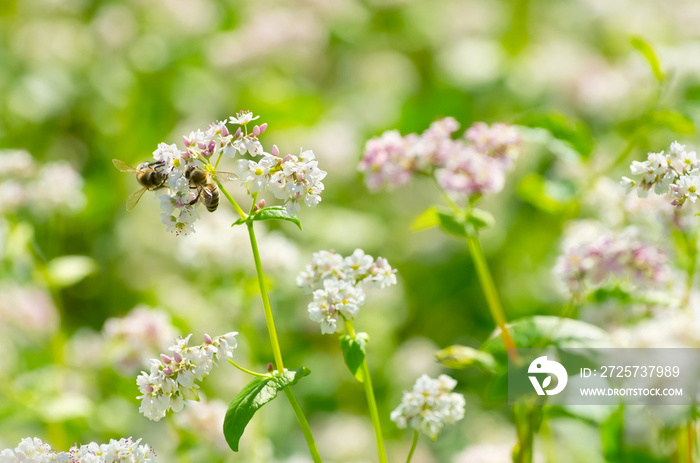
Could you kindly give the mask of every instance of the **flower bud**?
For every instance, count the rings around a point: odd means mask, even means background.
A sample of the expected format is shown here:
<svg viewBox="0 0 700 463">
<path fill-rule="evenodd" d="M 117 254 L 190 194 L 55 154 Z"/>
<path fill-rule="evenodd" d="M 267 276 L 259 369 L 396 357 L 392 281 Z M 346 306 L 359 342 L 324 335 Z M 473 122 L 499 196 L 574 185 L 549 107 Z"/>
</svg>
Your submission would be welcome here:
<svg viewBox="0 0 700 463">
<path fill-rule="evenodd" d="M 257 125 L 255 125 L 252 132 L 255 137 L 259 136 L 261 134 L 260 127 Z"/>
<path fill-rule="evenodd" d="M 166 364 L 170 364 L 172 360 L 171 359 L 171 358 L 164 354 L 160 354 L 161 360 Z"/>
<path fill-rule="evenodd" d="M 173 356 L 174 359 L 176 363 L 178 363 L 182 362 L 183 359 L 181 355 L 177 352 L 175 352 Z"/>
<path fill-rule="evenodd" d="M 262 199 L 257 203 L 257 208 L 261 209 L 265 207 L 265 201 L 266 200 Z"/>
<path fill-rule="evenodd" d="M 271 154 L 275 156 L 279 156 L 280 152 L 277 146 L 275 145 L 273 145 L 271 150 Z"/>
<path fill-rule="evenodd" d="M 292 158 L 290 154 L 286 155 L 283 159 L 283 162 L 288 162 L 292 160 Z"/>
<path fill-rule="evenodd" d="M 185 146 L 188 147 L 190 146 L 190 139 L 185 136 L 182 137 L 182 138 Z"/>
<path fill-rule="evenodd" d="M 274 367 L 272 363 L 268 363 L 267 368 L 267 370 L 270 374 L 274 369 Z"/>
<path fill-rule="evenodd" d="M 213 340 L 212 339 L 209 335 L 205 333 L 204 335 L 205 343 L 208 344 L 212 344 Z"/>
<path fill-rule="evenodd" d="M 234 138 L 238 138 L 241 137 L 242 133 L 242 131 L 241 127 L 238 127 L 234 135 Z"/>
<path fill-rule="evenodd" d="M 170 376 L 173 373 L 171 368 L 167 367 L 163 370 L 164 375 Z"/>
<path fill-rule="evenodd" d="M 227 137 L 231 134 L 230 133 L 227 127 L 223 122 L 220 126 L 221 128 L 221 134 L 223 137 Z"/>
<path fill-rule="evenodd" d="M 259 128 L 260 128 L 260 134 L 262 134 L 266 131 L 268 124 L 266 123 L 262 123 L 264 124 L 261 124 Z"/>
</svg>

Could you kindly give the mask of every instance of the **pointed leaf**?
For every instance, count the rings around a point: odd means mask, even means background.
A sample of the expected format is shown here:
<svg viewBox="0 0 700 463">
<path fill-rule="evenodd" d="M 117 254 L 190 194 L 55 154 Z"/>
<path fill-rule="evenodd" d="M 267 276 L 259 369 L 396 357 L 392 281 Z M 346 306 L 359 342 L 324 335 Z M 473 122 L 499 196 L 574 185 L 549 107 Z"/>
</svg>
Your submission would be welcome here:
<svg viewBox="0 0 700 463">
<path fill-rule="evenodd" d="M 341 350 L 343 354 L 346 365 L 355 378 L 360 382 L 364 382 L 364 376 L 362 368 L 365 359 L 366 351 L 366 345 L 369 339 L 368 335 L 365 333 L 358 333 L 354 339 L 348 335 L 341 336 L 340 339 Z"/>
<path fill-rule="evenodd" d="M 683 134 L 694 134 L 695 132 L 694 121 L 678 112 L 670 110 L 660 110 L 652 114 L 650 124 L 655 125 L 660 125 L 676 133 Z"/>
<path fill-rule="evenodd" d="M 464 221 L 457 217 L 452 213 L 438 211 L 438 216 L 440 223 L 441 228 L 446 232 L 453 235 L 460 237 L 466 237 L 467 233 Z"/>
<path fill-rule="evenodd" d="M 553 137 L 567 143 L 584 158 L 588 158 L 592 152 L 593 146 L 593 139 L 590 130 L 587 125 L 579 121 L 557 113 L 549 114 L 528 114 L 516 122 L 520 125 L 535 128 L 539 128 L 547 130 Z"/>
<path fill-rule="evenodd" d="M 437 361 L 448 368 L 457 369 L 464 369 L 472 366 L 476 366 L 487 371 L 494 371 L 497 363 L 491 354 L 466 346 L 458 345 L 454 345 L 434 353 Z"/>
<path fill-rule="evenodd" d="M 64 287 L 75 285 L 88 276 L 96 272 L 99 268 L 97 262 L 90 257 L 77 255 L 71 255 L 55 258 L 48 263 L 47 270 L 50 283 L 55 286 Z"/>
<path fill-rule="evenodd" d="M 283 220 L 291 222 L 297 225 L 301 231 L 302 228 L 301 223 L 297 217 L 289 214 L 284 206 L 272 206 L 261 209 L 253 216 L 253 220 L 257 221 L 278 220 Z"/>
<path fill-rule="evenodd" d="M 489 228 L 495 225 L 495 219 L 492 214 L 487 211 L 474 207 L 472 209 L 467 217 L 467 221 L 473 225 L 478 229 L 483 228 Z"/>
<path fill-rule="evenodd" d="M 437 210 L 433 205 L 427 209 L 418 217 L 414 221 L 411 226 L 411 231 L 419 231 L 435 227 L 440 225 L 440 221 Z"/>
<path fill-rule="evenodd" d="M 289 371 L 269 377 L 257 377 L 246 386 L 233 400 L 229 406 L 223 425 L 224 434 L 227 442 L 233 451 L 238 451 L 240 439 L 246 427 L 258 409 L 275 398 L 278 392 L 288 386 L 296 384 L 303 377 L 311 373 L 307 368 L 303 367 L 297 370 Z"/>
<path fill-rule="evenodd" d="M 659 82 L 661 82 L 665 79 L 658 59 L 652 47 L 645 41 L 638 37 L 636 37 L 631 40 L 631 45 L 635 48 L 645 57 L 649 64 L 654 75 Z"/>
</svg>

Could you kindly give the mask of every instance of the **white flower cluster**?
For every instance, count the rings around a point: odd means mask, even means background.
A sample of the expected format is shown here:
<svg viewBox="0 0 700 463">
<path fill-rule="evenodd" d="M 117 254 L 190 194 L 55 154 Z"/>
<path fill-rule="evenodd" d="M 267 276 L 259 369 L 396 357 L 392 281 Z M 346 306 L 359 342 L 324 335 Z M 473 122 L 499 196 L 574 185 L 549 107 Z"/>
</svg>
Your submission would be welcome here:
<svg viewBox="0 0 700 463">
<path fill-rule="evenodd" d="M 437 379 L 433 379 L 426 375 L 423 375 L 416 380 L 412 391 L 404 392 L 401 403 L 391 414 L 391 419 L 402 429 L 410 427 L 427 435 L 432 439 L 436 438 L 439 432 L 445 424 L 452 424 L 462 419 L 465 412 L 465 400 L 462 394 L 452 392 L 458 382 L 447 375 L 440 375 Z"/>
<path fill-rule="evenodd" d="M 300 203 L 304 202 L 308 207 L 315 207 L 321 200 L 321 194 L 325 188 L 322 182 L 327 173 L 319 168 L 313 152 L 309 150 L 300 150 L 298 157 L 288 154 L 284 158 L 279 157 L 279 150 L 273 145 L 272 154 L 262 153 L 262 157 L 258 162 L 244 159 L 239 160 L 236 170 L 236 174 L 251 194 L 265 190 L 270 191 L 276 198 L 284 200 L 287 211 L 291 214 L 296 214 L 300 209 Z"/>
<path fill-rule="evenodd" d="M 297 285 L 313 293 L 313 300 L 308 306 L 309 317 L 312 321 L 320 323 L 322 334 L 330 334 L 343 330 L 342 323 L 338 324 L 339 315 L 348 320 L 354 319 L 365 300 L 365 294 L 360 284 L 365 282 L 372 287 L 384 288 L 397 283 L 395 271 L 383 257 L 375 259 L 360 249 L 356 249 L 353 254 L 345 258 L 341 255 L 330 251 L 320 251 L 313 254 L 311 262 L 297 277 Z"/>
<path fill-rule="evenodd" d="M 156 463 L 154 451 L 146 444 L 140 445 L 140 439 L 135 441 L 131 439 L 110 440 L 109 444 L 98 444 L 94 442 L 86 445 L 74 446 L 67 452 L 55 452 L 50 445 L 35 437 L 22 439 L 19 445 L 14 449 L 7 449 L 0 451 L 0 463 L 46 463 L 51 462 L 68 463 Z"/>
<path fill-rule="evenodd" d="M 188 347 L 190 335 L 185 338 L 179 338 L 175 344 L 168 349 L 172 352 L 172 358 L 162 353 L 159 359 L 151 359 L 150 373 L 143 372 L 136 380 L 142 395 L 137 398 L 142 400 L 139 411 L 152 421 L 157 421 L 164 417 L 167 411 L 171 409 L 175 412 L 181 411 L 185 404 L 185 400 L 198 400 L 197 390 L 199 386 L 194 381 L 201 381 L 211 372 L 217 361 L 231 358 L 233 349 L 237 346 L 236 336 L 238 332 L 232 332 L 213 338 L 205 334 L 205 342 L 198 346 Z"/>
<path fill-rule="evenodd" d="M 160 195 L 163 224 L 171 231 L 181 236 L 195 232 L 194 223 L 200 218 L 196 208 L 198 195 L 202 195 L 197 185 L 192 185 L 186 174 L 189 168 L 198 167 L 216 175 L 214 169 L 221 156 L 231 157 L 249 155 L 254 158 L 260 156 L 260 160 L 239 159 L 235 173 L 251 195 L 266 190 L 272 193 L 276 198 L 284 200 L 287 211 L 293 214 L 299 211 L 301 202 L 312 208 L 321 201 L 321 194 L 324 188 L 322 181 L 327 173 L 319 168 L 312 150 L 301 151 L 298 156 L 289 154 L 281 158 L 278 148 L 273 145 L 270 153 L 265 152 L 258 138 L 267 130 L 267 124 L 255 125 L 249 132 L 248 124 L 260 117 L 242 110 L 226 122 L 214 121 L 206 131 L 197 130 L 182 138 L 186 149 L 181 150 L 174 144 L 160 143 L 153 154 L 156 168 L 167 175 L 167 193 Z M 228 129 L 227 123 L 240 125 L 232 135 Z"/>
<path fill-rule="evenodd" d="M 638 177 L 638 181 L 626 177 L 622 178 L 621 184 L 629 192 L 636 187 L 638 196 L 645 197 L 652 188 L 657 195 L 668 195 L 672 200 L 671 204 L 679 208 L 687 201 L 696 202 L 700 191 L 700 163 L 694 151 L 686 151 L 685 146 L 673 141 L 670 147 L 668 155 L 663 152 L 657 153 L 649 153 L 646 162 L 633 161 L 630 167 L 632 175 Z"/>
<path fill-rule="evenodd" d="M 623 280 L 628 278 L 642 288 L 666 282 L 670 274 L 667 264 L 668 257 L 661 249 L 639 239 L 637 229 L 630 227 L 620 232 L 608 231 L 586 241 L 567 246 L 558 260 L 554 270 L 555 274 L 566 286 L 572 295 L 578 296 L 586 292 L 588 286 L 599 286 L 611 277 Z"/>
<path fill-rule="evenodd" d="M 446 191 L 462 198 L 489 193 L 496 193 L 503 188 L 506 172 L 512 168 L 520 147 L 520 135 L 514 127 L 499 122 L 490 126 L 480 122 L 473 124 L 464 134 L 464 140 L 451 138 L 460 126 L 455 119 L 448 117 L 435 122 L 420 135 L 413 133 L 402 137 L 398 131 L 390 131 L 368 141 L 358 169 L 366 173 L 366 183 L 370 189 L 376 191 L 384 185 L 395 187 L 407 183 L 416 172 L 435 173 L 437 180 Z"/>
<path fill-rule="evenodd" d="M 44 215 L 54 212 L 76 212 L 84 207 L 86 200 L 82 191 L 84 182 L 81 176 L 66 161 L 57 161 L 38 166 L 32 156 L 24 150 L 0 150 L 0 163 L 3 167 L 3 174 L 0 178 L 0 214 L 11 213 L 20 208 L 26 207 L 38 215 Z"/>
<path fill-rule="evenodd" d="M 176 336 L 176 332 L 171 322 L 170 316 L 165 312 L 139 305 L 122 318 L 111 318 L 106 321 L 102 331 L 110 360 L 122 373 L 131 374 L 169 344 Z"/>
</svg>

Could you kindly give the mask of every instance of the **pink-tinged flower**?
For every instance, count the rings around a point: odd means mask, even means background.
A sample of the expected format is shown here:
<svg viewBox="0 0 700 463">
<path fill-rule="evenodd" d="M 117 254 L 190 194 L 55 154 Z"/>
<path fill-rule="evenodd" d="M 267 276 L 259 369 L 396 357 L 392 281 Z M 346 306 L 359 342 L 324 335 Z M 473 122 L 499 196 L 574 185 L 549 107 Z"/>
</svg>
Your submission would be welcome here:
<svg viewBox="0 0 700 463">
<path fill-rule="evenodd" d="M 642 288 L 658 285 L 667 281 L 670 273 L 667 265 L 668 257 L 662 250 L 655 246 L 644 242 L 637 237 L 636 230 L 630 228 L 620 233 L 607 232 L 591 240 L 568 247 L 559 258 L 555 267 L 555 273 L 560 280 L 564 282 L 570 293 L 575 296 L 581 295 L 586 291 L 601 285 L 610 279 L 627 280 Z"/>
<path fill-rule="evenodd" d="M 384 187 L 392 188 L 408 183 L 415 173 L 434 174 L 444 190 L 459 199 L 501 191 L 505 182 L 505 175 L 512 167 L 520 148 L 520 135 L 514 127 L 503 124 L 495 124 L 490 127 L 483 123 L 476 123 L 465 132 L 465 139 L 458 140 L 451 138 L 460 126 L 454 118 L 445 118 L 434 122 L 420 135 L 413 133 L 402 137 L 398 131 L 390 131 L 368 141 L 361 161 L 358 167 L 365 175 L 365 182 L 370 190 L 376 191 Z"/>
</svg>

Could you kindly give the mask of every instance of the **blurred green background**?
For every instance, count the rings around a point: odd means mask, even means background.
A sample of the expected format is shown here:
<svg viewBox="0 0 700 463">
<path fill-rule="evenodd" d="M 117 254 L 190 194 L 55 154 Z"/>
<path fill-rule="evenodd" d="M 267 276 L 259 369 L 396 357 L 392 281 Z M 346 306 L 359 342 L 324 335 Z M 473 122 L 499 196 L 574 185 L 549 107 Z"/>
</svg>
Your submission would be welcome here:
<svg viewBox="0 0 700 463">
<path fill-rule="evenodd" d="M 107 319 L 124 316 L 140 303 L 168 314 L 179 334 L 241 332 L 237 357 L 244 366 L 261 369 L 272 359 L 246 235 L 229 227 L 234 215 L 227 206 L 197 223 L 197 234 L 184 238 L 171 236 L 160 223 L 158 201 L 148 192 L 134 212 L 124 211 L 125 198 L 139 187 L 134 178 L 112 168 L 112 157 L 135 165 L 149 157 L 159 142 L 180 143 L 181 135 L 248 108 L 270 125 L 260 141 L 294 154 L 301 147 L 313 150 L 328 175 L 321 205 L 301 211 L 302 232 L 286 224 L 261 231 L 262 258 L 272 285 L 272 301 L 286 365 L 310 367 L 312 375 L 295 388 L 328 462 L 373 462 L 375 446 L 363 391 L 345 369 L 335 336 L 323 336 L 306 315 L 307 298 L 293 280 L 317 249 L 333 249 L 347 255 L 357 247 L 387 258 L 398 270 L 400 286 L 370 294 L 355 326 L 372 337 L 369 355 L 391 461 L 402 460 L 412 437 L 389 422 L 389 414 L 419 374 L 445 371 L 432 359 L 435 350 L 457 343 L 478 347 L 494 328 L 464 243 L 434 230 L 410 232 L 411 221 L 440 198 L 430 181 L 418 179 L 396 192 L 368 194 L 356 169 L 366 139 L 389 129 L 421 132 L 438 116 L 453 116 L 465 127 L 475 121 L 502 121 L 536 126 L 543 115 L 564 114 L 570 122 L 569 144 L 560 144 L 543 130 L 523 129 L 525 150 L 503 193 L 482 205 L 496 216 L 498 226 L 484 233 L 484 245 L 509 318 L 560 313 L 567 299 L 551 276 L 565 222 L 584 213 L 581 200 L 589 173 L 624 174 L 625 157 L 641 158 L 649 147 L 659 151 L 675 138 L 691 137 L 700 112 L 700 3 L 690 0 L 500 0 L 318 0 L 296 1 L 170 0 L 3 0 L 0 4 L 0 149 L 27 149 L 40 165 L 65 160 L 83 176 L 82 192 L 46 212 L 31 204 L 13 209 L 10 196 L 0 200 L 0 448 L 14 447 L 21 437 L 37 435 L 62 450 L 75 443 L 140 436 L 157 450 L 161 461 L 307 461 L 303 439 L 288 405 L 280 400 L 267 405 L 244 434 L 241 453 L 234 456 L 222 441 L 216 409 L 152 423 L 138 413 L 135 364 L 118 369 L 102 328 Z M 467 417 L 433 442 L 421 441 L 415 462 L 449 462 L 471 445 L 490 444 L 485 461 L 507 461 L 515 437 L 509 407 L 490 402 L 478 371 L 453 372 L 467 398 Z M 565 422 L 556 440 L 561 452 L 581 451 L 581 462 L 603 461 L 596 443 L 582 450 L 582 435 L 598 443 L 595 426 Z M 248 379 L 224 364 L 203 385 L 205 395 L 226 405 Z M 660 86 L 643 55 L 629 41 L 638 36 L 654 46 L 667 78 Z M 89 260 L 55 261 L 65 255 L 88 256 Z"/>
</svg>

